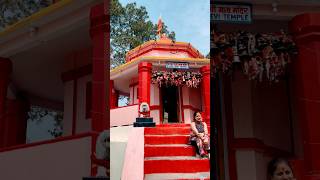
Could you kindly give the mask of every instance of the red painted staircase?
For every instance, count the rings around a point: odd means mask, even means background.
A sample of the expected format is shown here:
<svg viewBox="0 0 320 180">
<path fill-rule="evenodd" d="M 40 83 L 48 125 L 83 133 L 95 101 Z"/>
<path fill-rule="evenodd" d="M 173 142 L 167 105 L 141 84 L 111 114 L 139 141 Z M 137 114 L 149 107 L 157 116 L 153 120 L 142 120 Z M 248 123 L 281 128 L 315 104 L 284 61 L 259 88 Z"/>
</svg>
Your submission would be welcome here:
<svg viewBox="0 0 320 180">
<path fill-rule="evenodd" d="M 208 159 L 203 159 L 196 156 L 195 148 L 192 146 L 187 144 L 188 142 L 190 130 L 190 125 L 182 124 L 172 124 L 168 125 L 159 125 L 154 128 L 145 128 L 145 149 L 144 172 L 146 180 L 165 179 L 210 179 L 210 164 Z"/>
</svg>

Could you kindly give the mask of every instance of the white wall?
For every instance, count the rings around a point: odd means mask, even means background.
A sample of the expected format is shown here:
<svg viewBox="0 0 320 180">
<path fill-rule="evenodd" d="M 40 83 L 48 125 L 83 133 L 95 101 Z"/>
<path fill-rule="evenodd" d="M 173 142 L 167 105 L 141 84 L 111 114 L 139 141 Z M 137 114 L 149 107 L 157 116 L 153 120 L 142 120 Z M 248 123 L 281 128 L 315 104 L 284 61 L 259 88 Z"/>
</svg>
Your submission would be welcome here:
<svg viewBox="0 0 320 180">
<path fill-rule="evenodd" d="M 197 88 L 188 88 L 189 92 L 189 101 L 191 106 L 198 109 L 202 110 L 202 97 L 201 90 L 200 86 Z"/>
<path fill-rule="evenodd" d="M 130 89 L 129 93 L 130 91 L 129 101 L 129 105 L 132 105 L 133 103 L 133 96 L 134 98 L 133 93 L 134 90 L 132 89 L 135 87 L 131 87 L 128 89 Z"/>
<path fill-rule="evenodd" d="M 236 154 L 236 160 L 238 180 L 257 180 L 256 177 L 257 177 L 256 172 L 255 151 L 237 151 Z M 264 179 L 260 179 L 259 177 L 259 180 L 263 180 Z"/>
<path fill-rule="evenodd" d="M 111 109 L 110 112 L 110 125 L 111 127 L 116 126 L 128 125 L 132 125 L 136 120 L 136 117 L 138 117 L 138 109 L 139 105 L 131 105 L 133 106 L 128 106 L 119 108 Z"/>
<path fill-rule="evenodd" d="M 134 88 L 134 95 L 133 104 L 138 104 L 138 85 L 136 85 L 132 88 Z"/>
<path fill-rule="evenodd" d="M 183 105 L 189 105 L 200 110 L 201 112 L 202 108 L 202 98 L 201 91 L 200 87 L 196 88 L 190 88 L 186 86 L 183 86 L 182 89 Z M 193 118 L 194 110 L 192 109 L 184 109 L 183 114 L 184 112 L 184 121 L 186 124 L 190 124 L 192 122 Z"/>
<path fill-rule="evenodd" d="M 86 87 L 87 83 L 91 81 L 92 79 L 91 75 L 87 75 L 89 76 L 85 76 L 78 79 L 77 86 L 77 116 L 76 129 L 76 133 L 78 133 L 87 132 L 91 130 L 91 118 L 89 119 L 86 118 Z M 93 102 L 88 102 L 91 103 Z"/>
<path fill-rule="evenodd" d="M 260 84 L 252 87 L 253 97 L 253 105 L 252 112 L 254 119 L 254 133 L 256 137 L 263 140 L 265 144 L 287 151 L 290 151 L 291 146 L 290 131 L 290 125 L 288 105 L 288 101 L 286 89 L 286 85 L 284 81 L 280 81 L 279 83 L 271 84 Z"/>
<path fill-rule="evenodd" d="M 160 93 L 159 95 L 160 88 L 155 84 L 151 84 L 150 89 L 150 105 L 153 106 L 160 106 Z M 156 109 L 152 110 L 151 109 L 150 116 L 153 117 L 153 121 L 157 124 L 160 124 L 160 110 Z"/>
<path fill-rule="evenodd" d="M 130 134 L 131 134 L 133 127 L 131 126 L 123 126 L 121 127 L 114 127 L 110 128 L 110 164 L 112 164 L 110 167 L 110 173 L 111 179 L 113 179 L 117 180 L 121 178 L 121 175 L 123 167 L 125 154 L 128 139 Z"/>
<path fill-rule="evenodd" d="M 289 152 L 291 151 L 290 126 L 288 107 L 288 96 L 285 82 L 281 81 L 278 83 L 262 83 L 248 80 L 241 72 L 236 71 L 232 82 L 232 104 L 233 112 L 234 134 L 235 138 L 251 138 L 261 140 L 265 145 Z M 266 170 L 268 161 L 272 158 L 270 154 L 256 151 L 253 149 L 248 149 L 246 150 L 242 149 L 236 151 L 237 170 L 238 174 L 238 180 L 265 180 L 266 176 Z"/>
<path fill-rule="evenodd" d="M 76 134 L 77 134 L 90 131 L 91 127 L 91 118 L 87 119 L 86 116 L 86 87 L 87 83 L 91 81 L 91 75 L 87 75 L 77 79 L 77 112 L 76 117 L 77 115 L 76 122 Z M 64 113 L 63 126 L 64 136 L 73 134 L 72 133 L 73 105 L 73 96 L 74 88 L 73 90 L 74 83 L 73 81 L 69 81 L 64 83 Z"/>
<path fill-rule="evenodd" d="M 236 155 L 237 163 L 236 161 L 237 167 L 237 174 L 238 180 L 266 180 L 267 178 L 267 165 L 271 158 L 267 156 L 263 155 L 263 153 L 247 150 L 236 151 Z"/>
<path fill-rule="evenodd" d="M 252 107 L 252 94 L 251 85 L 252 81 L 251 81 L 246 77 L 244 76 L 242 72 L 236 71 L 232 83 L 232 104 L 233 112 L 234 132 L 234 136 L 237 138 L 250 138 L 254 137 Z"/>
<path fill-rule="evenodd" d="M 150 87 L 150 104 L 151 106 L 156 105 L 160 105 L 160 101 L 159 97 L 160 99 L 159 93 L 159 89 L 158 85 L 154 84 L 151 84 Z"/>
<path fill-rule="evenodd" d="M 31 179 L 36 180 L 55 180 L 59 179 L 78 180 L 90 175 L 91 162 L 90 158 L 91 152 L 91 137 L 84 137 L 84 138 L 43 145 L 9 151 L 0 153 L 0 165 L 1 179 L 7 180 Z"/>
</svg>

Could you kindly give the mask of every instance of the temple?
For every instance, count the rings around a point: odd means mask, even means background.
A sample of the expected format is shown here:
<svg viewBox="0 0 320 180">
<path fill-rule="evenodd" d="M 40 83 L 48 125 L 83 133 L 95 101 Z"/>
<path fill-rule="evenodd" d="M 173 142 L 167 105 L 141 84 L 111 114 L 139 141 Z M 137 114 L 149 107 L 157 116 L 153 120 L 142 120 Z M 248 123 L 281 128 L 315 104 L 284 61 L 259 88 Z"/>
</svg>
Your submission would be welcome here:
<svg viewBox="0 0 320 180">
<path fill-rule="evenodd" d="M 176 42 L 164 36 L 159 39 L 149 41 L 128 52 L 126 58 L 126 63 L 110 71 L 110 90 L 111 109 L 110 113 L 111 119 L 111 126 L 117 126 L 121 125 L 132 124 L 139 115 L 139 104 L 146 102 L 150 107 L 149 116 L 153 118 L 156 124 L 177 123 L 191 124 L 193 112 L 198 111 L 204 112 L 204 118 L 207 123 L 210 123 L 210 63 L 209 59 L 204 58 L 199 51 L 194 48 L 190 43 L 182 42 Z M 129 96 L 129 101 L 128 106 L 118 107 L 117 105 L 120 94 Z"/>
<path fill-rule="evenodd" d="M 194 112 L 202 112 L 203 120 L 210 126 L 210 60 L 206 58 L 188 42 L 179 42 L 168 38 L 165 34 L 161 34 L 161 21 L 159 20 L 158 28 L 159 36 L 156 40 L 150 40 L 131 50 L 126 55 L 126 63 L 120 66 L 110 70 L 110 104 L 111 148 L 111 162 L 116 170 L 111 170 L 112 178 L 131 179 L 131 177 L 136 177 L 133 179 L 170 179 L 185 178 L 189 179 L 198 178 L 210 179 L 210 167 L 208 159 L 204 159 L 196 158 L 195 148 L 188 144 L 188 136 L 190 132 L 190 124 L 193 120 L 193 116 Z M 149 110 L 146 115 L 147 119 L 137 119 L 137 117 L 141 117 L 140 106 L 143 103 L 149 104 Z M 128 97 L 129 101 L 127 105 L 118 106 L 119 98 L 120 95 Z M 119 140 L 125 135 L 128 139 L 125 140 L 126 146 L 122 148 L 123 140 Z M 118 166 L 118 160 L 123 161 L 123 166 Z M 132 125 L 139 127 L 132 129 Z M 189 167 L 183 168 L 186 163 Z M 118 152 L 126 152 L 123 154 Z M 151 118 L 151 121 L 146 121 Z"/>
</svg>

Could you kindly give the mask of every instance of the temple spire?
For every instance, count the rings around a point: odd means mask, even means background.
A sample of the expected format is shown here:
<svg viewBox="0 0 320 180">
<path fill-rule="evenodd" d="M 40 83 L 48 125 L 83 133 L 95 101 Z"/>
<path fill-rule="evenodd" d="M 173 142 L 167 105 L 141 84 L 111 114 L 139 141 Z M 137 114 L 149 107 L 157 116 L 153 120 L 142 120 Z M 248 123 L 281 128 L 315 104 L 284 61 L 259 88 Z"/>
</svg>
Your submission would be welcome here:
<svg viewBox="0 0 320 180">
<path fill-rule="evenodd" d="M 159 35 L 159 39 L 161 39 L 161 34 L 163 27 L 163 23 L 161 15 L 161 13 L 158 20 L 158 24 L 157 33 Z"/>
</svg>

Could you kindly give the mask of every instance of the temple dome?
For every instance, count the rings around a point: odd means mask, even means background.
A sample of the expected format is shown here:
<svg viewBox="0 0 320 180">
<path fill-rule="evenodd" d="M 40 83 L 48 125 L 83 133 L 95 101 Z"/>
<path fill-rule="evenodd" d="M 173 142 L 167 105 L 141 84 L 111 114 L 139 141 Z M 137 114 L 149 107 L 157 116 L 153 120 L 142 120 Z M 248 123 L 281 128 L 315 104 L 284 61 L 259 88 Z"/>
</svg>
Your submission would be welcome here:
<svg viewBox="0 0 320 180">
<path fill-rule="evenodd" d="M 148 41 L 137 47 L 129 51 L 126 55 L 126 62 L 129 62 L 140 57 L 146 56 L 159 57 L 170 57 L 191 58 L 204 58 L 204 56 L 196 49 L 189 43 L 183 42 L 176 42 L 164 35 L 162 35 L 160 39 Z"/>
</svg>

